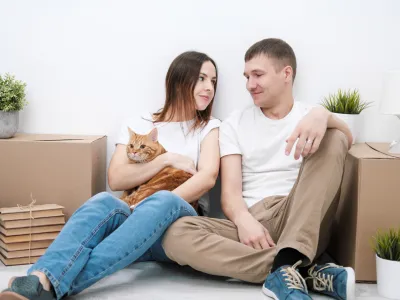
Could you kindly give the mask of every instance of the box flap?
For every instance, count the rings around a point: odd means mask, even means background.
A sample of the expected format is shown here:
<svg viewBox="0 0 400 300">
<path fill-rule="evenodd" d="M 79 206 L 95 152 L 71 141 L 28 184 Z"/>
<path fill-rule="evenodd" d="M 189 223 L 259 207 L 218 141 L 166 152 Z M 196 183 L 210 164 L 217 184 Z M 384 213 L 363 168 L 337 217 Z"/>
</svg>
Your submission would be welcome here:
<svg viewBox="0 0 400 300">
<path fill-rule="evenodd" d="M 395 159 L 400 158 L 388 153 L 384 150 L 389 148 L 389 144 L 385 143 L 360 143 L 358 144 L 354 144 L 349 151 L 349 154 L 357 158 L 362 159 Z"/>
<path fill-rule="evenodd" d="M 366 143 L 368 146 L 377 151 L 381 153 L 391 157 L 394 158 L 400 158 L 400 154 L 394 153 L 389 153 L 389 148 L 390 144 L 388 143 Z"/>
<path fill-rule="evenodd" d="M 64 209 L 64 207 L 56 204 L 45 204 L 43 205 L 33 205 L 32 210 L 33 211 L 53 210 L 56 209 Z M 31 210 L 30 209 L 25 207 L 21 208 L 17 207 L 10 207 L 8 208 L 0 208 L 0 214 L 7 214 L 24 212 L 28 212 Z"/>
<path fill-rule="evenodd" d="M 104 137 L 104 135 L 98 136 L 100 135 L 71 135 L 49 134 L 35 134 L 21 133 L 17 133 L 13 138 L 2 140 L 5 142 L 62 142 L 85 143 L 91 143 L 95 141 Z"/>
</svg>

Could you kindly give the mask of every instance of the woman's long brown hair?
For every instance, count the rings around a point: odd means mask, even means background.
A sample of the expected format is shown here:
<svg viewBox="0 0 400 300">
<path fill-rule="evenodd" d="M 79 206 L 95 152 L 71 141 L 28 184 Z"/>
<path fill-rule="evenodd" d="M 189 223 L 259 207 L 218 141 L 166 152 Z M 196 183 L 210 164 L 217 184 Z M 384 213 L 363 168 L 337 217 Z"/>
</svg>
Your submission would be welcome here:
<svg viewBox="0 0 400 300">
<path fill-rule="evenodd" d="M 153 114 L 153 122 L 169 122 L 176 116 L 181 120 L 190 120 L 195 119 L 190 131 L 195 130 L 204 126 L 208 123 L 211 117 L 211 113 L 217 86 L 215 82 L 214 91 L 214 96 L 207 108 L 202 111 L 197 110 L 194 95 L 194 89 L 199 77 L 201 68 L 204 62 L 210 61 L 214 65 L 218 79 L 218 76 L 216 63 L 208 56 L 206 54 L 194 51 L 189 51 L 183 53 L 174 59 L 170 66 L 166 76 L 165 84 L 166 92 L 166 98 L 164 107 L 158 112 Z"/>
</svg>

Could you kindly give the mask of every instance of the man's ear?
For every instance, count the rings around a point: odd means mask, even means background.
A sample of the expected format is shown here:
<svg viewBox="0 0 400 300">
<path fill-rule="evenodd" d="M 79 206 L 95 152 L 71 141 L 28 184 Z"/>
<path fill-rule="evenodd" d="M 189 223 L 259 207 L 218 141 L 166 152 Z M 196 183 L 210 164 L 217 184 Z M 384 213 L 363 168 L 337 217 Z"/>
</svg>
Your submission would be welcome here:
<svg viewBox="0 0 400 300">
<path fill-rule="evenodd" d="M 291 66 L 287 66 L 285 67 L 284 67 L 282 71 L 283 71 L 285 77 L 285 81 L 288 82 L 293 82 L 293 77 L 294 73 L 293 72 L 293 68 Z"/>
</svg>

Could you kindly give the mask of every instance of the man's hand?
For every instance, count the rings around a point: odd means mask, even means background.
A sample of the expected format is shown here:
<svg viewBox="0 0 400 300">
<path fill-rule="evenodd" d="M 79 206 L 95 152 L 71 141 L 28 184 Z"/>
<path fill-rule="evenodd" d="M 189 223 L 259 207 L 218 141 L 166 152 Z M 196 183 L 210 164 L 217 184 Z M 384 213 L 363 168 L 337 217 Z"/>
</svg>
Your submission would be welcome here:
<svg viewBox="0 0 400 300">
<path fill-rule="evenodd" d="M 287 145 L 285 151 L 286 156 L 290 154 L 295 143 L 297 140 L 294 157 L 296 160 L 300 158 L 300 154 L 304 157 L 317 151 L 324 136 L 326 132 L 329 118 L 331 114 L 329 111 L 322 107 L 314 108 L 300 121 L 291 135 L 287 140 Z"/>
<path fill-rule="evenodd" d="M 248 212 L 246 212 L 239 217 L 234 221 L 238 229 L 238 233 L 240 242 L 255 249 L 267 249 L 271 247 L 276 246 L 270 235 L 267 229 L 259 222 Z"/>
</svg>

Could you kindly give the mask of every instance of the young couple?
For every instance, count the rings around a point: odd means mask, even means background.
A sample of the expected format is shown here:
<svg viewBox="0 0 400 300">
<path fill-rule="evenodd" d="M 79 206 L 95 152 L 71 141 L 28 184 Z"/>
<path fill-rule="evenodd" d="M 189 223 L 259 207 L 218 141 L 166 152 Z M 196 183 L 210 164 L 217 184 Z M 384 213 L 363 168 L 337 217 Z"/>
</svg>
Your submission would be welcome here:
<svg viewBox="0 0 400 300">
<path fill-rule="evenodd" d="M 292 48 L 281 39 L 265 39 L 251 46 L 245 54 L 244 76 L 247 80 L 246 87 L 253 99 L 254 105 L 234 113 L 222 123 L 210 117 L 218 79 L 216 63 L 204 53 L 184 52 L 173 61 L 166 76 L 166 100 L 163 109 L 156 113 L 132 120 L 122 126 L 108 172 L 109 187 L 113 190 L 126 190 L 146 182 L 167 165 L 190 172 L 194 176 L 174 190 L 157 192 L 140 203 L 132 212 L 126 203 L 107 193 L 101 193 L 91 198 L 76 211 L 47 251 L 28 271 L 28 275 L 11 279 L 7 290 L 0 294 L 0 299 L 58 299 L 81 292 L 99 280 L 135 262 L 144 261 L 176 262 L 206 273 L 234 278 L 255 283 L 264 283 L 262 292 L 273 299 L 310 299 L 308 291 L 312 290 L 339 299 L 354 299 L 354 270 L 332 264 L 318 265 L 314 261 L 326 248 L 338 198 L 345 158 L 352 139 L 349 128 L 322 107 L 309 107 L 303 103 L 294 101 L 292 88 L 296 73 L 296 59 Z M 138 133 L 147 134 L 154 126 L 158 128 L 158 139 L 168 152 L 147 163 L 129 165 L 125 148 L 128 141 L 128 126 Z M 201 198 L 215 185 L 221 162 L 222 208 L 228 220 L 200 217 L 190 204 Z M 199 202 L 203 210 L 208 211 L 203 202 Z"/>
</svg>

